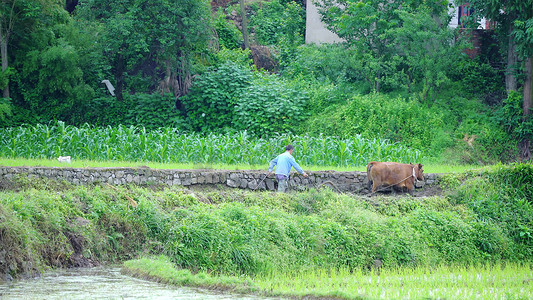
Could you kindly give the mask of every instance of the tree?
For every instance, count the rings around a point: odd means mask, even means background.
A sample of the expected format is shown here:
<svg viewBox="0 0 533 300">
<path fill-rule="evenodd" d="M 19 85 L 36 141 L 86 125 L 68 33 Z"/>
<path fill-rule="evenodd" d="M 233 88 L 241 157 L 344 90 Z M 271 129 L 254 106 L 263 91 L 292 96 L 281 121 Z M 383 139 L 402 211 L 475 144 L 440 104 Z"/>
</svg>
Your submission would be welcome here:
<svg viewBox="0 0 533 300">
<path fill-rule="evenodd" d="M 352 0 L 324 0 L 321 2 L 316 2 L 323 20 L 329 29 L 345 40 L 348 45 L 355 48 L 368 62 L 365 76 L 372 85 L 374 90 L 379 92 L 382 79 L 386 66 L 388 52 L 387 51 L 388 38 L 383 34 L 388 30 L 399 25 L 399 19 L 396 12 L 401 7 L 402 2 L 398 0 L 389 1 L 389 0 L 360 1 Z"/>
<path fill-rule="evenodd" d="M 206 50 L 208 40 L 211 35 L 209 3 L 205 0 L 182 0 L 178 1 L 162 0 L 149 1 L 145 0 L 126 0 L 118 1 L 86 0 L 80 2 L 78 18 L 93 20 L 104 25 L 103 43 L 108 45 L 105 50 L 108 54 L 116 82 L 116 93 L 118 98 L 124 89 L 135 89 L 139 84 L 127 86 L 127 82 L 136 76 L 141 78 L 135 83 L 145 83 L 143 88 L 146 92 L 158 89 L 164 92 L 173 92 L 176 97 L 186 94 L 191 84 L 192 78 L 192 63 L 194 56 L 199 54 Z"/>
<path fill-rule="evenodd" d="M 531 113 L 532 104 L 533 56 L 533 0 L 469 0 L 468 3 L 474 11 L 474 17 L 477 21 L 484 17 L 496 22 L 496 25 L 501 34 L 501 43 L 507 50 L 507 59 L 506 86 L 508 93 L 517 90 L 516 71 L 515 73 L 517 58 L 522 61 L 525 72 L 525 79 L 523 89 L 523 112 L 525 120 Z M 531 159 L 530 141 L 527 139 L 521 142 L 522 147 L 521 155 L 523 159 Z M 461 1 L 458 3 L 464 3 L 467 1 Z"/>
<path fill-rule="evenodd" d="M 448 22 L 447 9 L 447 1 L 437 0 L 422 1 L 390 0 L 373 0 L 369 1 L 351 0 L 316 0 L 323 20 L 333 32 L 345 40 L 347 45 L 362 59 L 363 65 L 359 68 L 374 90 L 379 92 L 384 83 L 398 80 L 398 70 L 406 72 L 408 87 L 416 77 L 413 72 L 423 72 L 422 76 L 426 76 L 424 86 L 425 90 L 421 98 L 426 99 L 429 92 L 435 93 L 435 88 L 446 79 L 443 70 L 435 71 L 433 64 L 441 59 L 432 52 L 438 45 L 439 51 L 451 44 L 448 37 L 444 37 Z M 423 33 L 412 31 L 418 28 L 422 30 L 429 30 L 432 39 L 426 40 L 416 37 Z M 412 63 L 407 69 L 401 66 L 406 63 Z M 415 67 L 416 59 L 424 63 Z M 438 35 L 439 42 L 434 43 Z M 414 36 L 417 44 L 411 40 Z M 402 40 L 399 35 L 407 38 Z M 418 55 L 411 59 L 412 54 Z M 418 17 L 424 21 L 417 20 Z"/>
<path fill-rule="evenodd" d="M 136 18 L 135 14 L 131 13 L 131 9 L 134 5 L 134 0 L 113 1 L 91 0 L 80 1 L 78 10 L 78 17 L 84 20 L 101 23 L 100 32 L 101 36 L 98 41 L 103 45 L 103 50 L 109 62 L 114 79 L 115 95 L 119 101 L 123 101 L 123 94 L 126 83 L 126 73 L 132 74 L 134 69 L 139 69 L 145 57 L 149 54 L 147 38 L 143 27 Z"/>
<path fill-rule="evenodd" d="M 37 23 L 40 10 L 42 9 L 41 4 L 47 0 L 40 1 L 38 0 L 9 0 L 0 2 L 0 49 L 2 78 L 8 82 L 3 87 L 3 98 L 10 98 L 9 85 L 7 78 L 9 74 L 9 43 L 13 34 L 19 35 L 23 36 L 31 32 L 33 25 Z"/>
<path fill-rule="evenodd" d="M 83 121 L 83 109 L 87 103 L 94 95 L 94 90 L 99 84 L 100 70 L 102 66 L 103 57 L 99 48 L 95 48 L 94 36 L 73 20 L 64 9 L 60 7 L 52 17 L 53 22 L 31 33 L 29 42 L 21 45 L 21 49 L 16 51 L 16 58 L 13 63 L 16 73 L 13 85 L 19 93 L 12 99 L 19 109 L 23 109 L 27 112 L 26 120 L 18 120 L 29 122 L 47 122 L 54 119 L 61 120 L 71 124 Z"/>
<path fill-rule="evenodd" d="M 420 86 L 421 90 L 419 94 L 419 99 L 423 102 L 429 105 L 436 100 L 435 98 L 442 86 L 449 81 L 447 74 L 448 67 L 460 58 L 459 44 L 454 41 L 454 33 L 447 27 L 448 22 L 444 21 L 439 24 L 427 9 L 422 8 L 415 12 L 403 11 L 398 11 L 398 15 L 402 25 L 397 27 L 391 28 L 386 33 L 391 41 L 388 46 L 391 52 L 394 52 L 396 57 L 399 57 L 400 61 L 398 70 L 405 75 L 409 93 L 414 92 L 414 85 Z M 446 20 L 446 16 L 441 16 L 442 20 Z"/>
</svg>

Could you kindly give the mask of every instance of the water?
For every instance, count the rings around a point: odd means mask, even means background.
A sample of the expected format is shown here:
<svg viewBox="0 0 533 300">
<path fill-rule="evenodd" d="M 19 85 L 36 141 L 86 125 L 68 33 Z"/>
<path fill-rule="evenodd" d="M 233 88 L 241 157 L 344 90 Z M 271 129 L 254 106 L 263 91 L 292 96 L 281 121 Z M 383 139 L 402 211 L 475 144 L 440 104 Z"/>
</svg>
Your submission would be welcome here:
<svg viewBox="0 0 533 300">
<path fill-rule="evenodd" d="M 101 299 L 230 299 L 249 300 L 280 299 L 278 298 L 267 298 L 249 295 L 224 294 L 201 289 L 185 287 L 179 287 L 133 278 L 120 273 L 120 268 L 114 267 L 97 267 L 93 268 L 66 269 L 46 272 L 39 278 L 21 280 L 5 283 L 0 283 L 0 299 Z"/>
</svg>

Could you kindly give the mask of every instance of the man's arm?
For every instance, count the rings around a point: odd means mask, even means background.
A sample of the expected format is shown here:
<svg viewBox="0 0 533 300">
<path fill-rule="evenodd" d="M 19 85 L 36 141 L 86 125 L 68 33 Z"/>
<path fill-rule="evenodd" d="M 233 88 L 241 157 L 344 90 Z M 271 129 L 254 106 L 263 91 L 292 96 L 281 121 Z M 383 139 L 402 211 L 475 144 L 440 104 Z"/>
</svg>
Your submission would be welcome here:
<svg viewBox="0 0 533 300">
<path fill-rule="evenodd" d="M 291 156 L 290 160 L 291 164 L 295 169 L 297 172 L 305 176 L 307 176 L 307 175 L 295 160 L 294 157 Z"/>
<path fill-rule="evenodd" d="M 268 171 L 271 172 L 273 171 L 274 166 L 278 165 L 277 164 L 278 158 L 279 157 L 278 155 L 275 159 L 271 160 L 269 164 L 269 168 Z"/>
</svg>

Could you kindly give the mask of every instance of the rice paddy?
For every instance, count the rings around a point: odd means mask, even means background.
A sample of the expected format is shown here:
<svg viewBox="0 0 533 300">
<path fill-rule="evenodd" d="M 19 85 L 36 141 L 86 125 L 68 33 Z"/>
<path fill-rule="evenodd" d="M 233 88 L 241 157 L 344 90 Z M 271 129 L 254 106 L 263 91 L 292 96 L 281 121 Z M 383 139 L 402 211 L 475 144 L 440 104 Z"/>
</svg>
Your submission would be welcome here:
<svg viewBox="0 0 533 300">
<path fill-rule="evenodd" d="M 237 277 L 233 279 L 223 276 L 210 275 L 204 273 L 192 274 L 186 270 L 180 270 L 165 257 L 159 257 L 154 259 L 144 258 L 125 262 L 125 272 L 173 284 L 182 285 L 207 286 L 212 287 L 217 285 L 243 292 L 252 292 L 271 296 L 294 297 L 320 297 L 336 299 L 533 299 L 533 265 L 513 263 L 466 267 L 445 266 L 386 269 L 380 271 L 359 269 L 354 271 L 342 270 L 303 270 L 291 273 L 283 272 L 253 277 Z"/>
</svg>

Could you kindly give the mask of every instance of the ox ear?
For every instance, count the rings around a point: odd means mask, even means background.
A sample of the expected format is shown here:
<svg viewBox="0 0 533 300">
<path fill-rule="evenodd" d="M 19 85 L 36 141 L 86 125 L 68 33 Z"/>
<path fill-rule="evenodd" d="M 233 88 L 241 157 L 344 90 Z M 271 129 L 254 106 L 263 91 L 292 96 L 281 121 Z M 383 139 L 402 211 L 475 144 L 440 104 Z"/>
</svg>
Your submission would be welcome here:
<svg viewBox="0 0 533 300">
<path fill-rule="evenodd" d="M 423 165 L 422 164 L 418 164 L 418 168 L 421 169 L 422 169 Z"/>
</svg>

